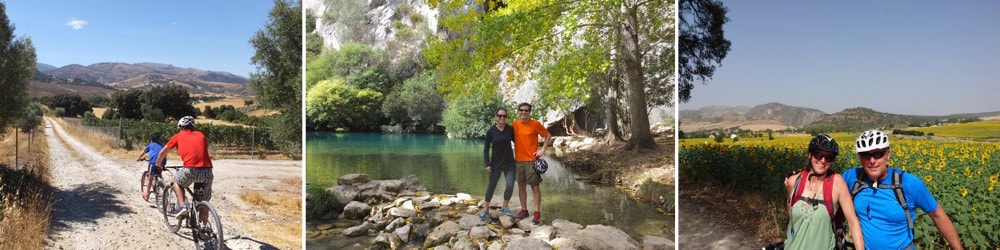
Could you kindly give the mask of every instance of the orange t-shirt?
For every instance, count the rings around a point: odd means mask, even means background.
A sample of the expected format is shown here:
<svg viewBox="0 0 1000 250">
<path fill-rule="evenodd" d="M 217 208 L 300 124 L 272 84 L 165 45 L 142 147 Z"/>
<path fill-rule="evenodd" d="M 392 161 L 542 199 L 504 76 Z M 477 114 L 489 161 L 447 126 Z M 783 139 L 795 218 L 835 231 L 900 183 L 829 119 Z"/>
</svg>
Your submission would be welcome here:
<svg viewBox="0 0 1000 250">
<path fill-rule="evenodd" d="M 165 147 L 173 149 L 174 148 L 178 149 L 179 154 L 185 167 L 190 168 L 213 168 L 212 163 L 208 151 L 208 141 L 204 134 L 199 131 L 185 130 L 181 130 L 168 141 Z"/>
<path fill-rule="evenodd" d="M 530 120 L 527 122 L 522 122 L 521 120 L 517 120 L 511 123 L 514 130 L 515 158 L 516 161 L 535 161 L 535 152 L 539 149 L 538 136 L 547 137 L 549 134 L 548 130 L 537 120 Z"/>
</svg>

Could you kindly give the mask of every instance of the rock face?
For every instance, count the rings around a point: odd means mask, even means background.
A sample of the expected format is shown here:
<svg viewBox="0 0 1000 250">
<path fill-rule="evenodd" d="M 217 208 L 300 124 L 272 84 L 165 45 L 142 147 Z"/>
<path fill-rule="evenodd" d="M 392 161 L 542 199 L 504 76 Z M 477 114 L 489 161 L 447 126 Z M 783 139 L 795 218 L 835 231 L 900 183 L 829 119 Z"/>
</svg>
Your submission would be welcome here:
<svg viewBox="0 0 1000 250">
<path fill-rule="evenodd" d="M 613 227 L 602 225 L 590 225 L 585 228 L 577 232 L 577 242 L 580 249 L 638 249 L 638 244 L 624 232 L 619 229 Z"/>
</svg>

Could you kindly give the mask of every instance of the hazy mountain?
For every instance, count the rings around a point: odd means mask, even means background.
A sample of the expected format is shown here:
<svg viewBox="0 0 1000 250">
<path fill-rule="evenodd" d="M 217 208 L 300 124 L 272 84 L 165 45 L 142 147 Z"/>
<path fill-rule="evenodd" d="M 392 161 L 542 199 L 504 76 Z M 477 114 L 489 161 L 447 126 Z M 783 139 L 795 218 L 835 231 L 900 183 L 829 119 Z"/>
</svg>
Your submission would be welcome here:
<svg viewBox="0 0 1000 250">
<path fill-rule="evenodd" d="M 871 129 L 880 129 L 903 128 L 908 127 L 915 117 L 911 116 L 883 113 L 867 108 L 861 107 L 851 108 L 832 114 L 823 116 L 805 128 L 808 131 L 836 132 L 839 131 L 849 131 L 853 132 Z"/>
<path fill-rule="evenodd" d="M 52 65 L 42 63 L 38 63 L 36 64 L 37 68 L 37 71 L 44 73 L 46 73 L 52 70 L 56 69 L 58 68 Z"/>
<path fill-rule="evenodd" d="M 680 110 L 681 123 L 730 123 L 734 124 L 738 123 L 758 121 L 776 121 L 794 127 L 799 127 L 808 125 L 826 113 L 815 109 L 785 105 L 783 104 L 774 102 L 751 107 L 741 106 L 737 107 L 725 106 L 708 106 L 695 110 Z"/>
<path fill-rule="evenodd" d="M 85 80 L 67 79 L 60 78 L 38 71 L 35 75 L 29 78 L 28 93 L 31 97 L 50 96 L 61 94 L 76 94 L 86 98 L 92 96 L 105 96 L 109 93 L 114 91 L 115 89 L 109 86 L 95 82 L 89 82 Z"/>
<path fill-rule="evenodd" d="M 249 79 L 226 72 L 210 71 L 191 68 L 182 68 L 167 64 L 153 63 L 141 63 L 133 64 L 109 62 L 86 65 L 73 64 L 50 70 L 45 73 L 55 78 L 70 79 L 107 85 L 117 89 L 128 88 L 146 88 L 166 84 L 179 84 L 186 87 L 193 94 L 215 94 L 248 95 L 248 90 L 246 84 Z"/>
</svg>

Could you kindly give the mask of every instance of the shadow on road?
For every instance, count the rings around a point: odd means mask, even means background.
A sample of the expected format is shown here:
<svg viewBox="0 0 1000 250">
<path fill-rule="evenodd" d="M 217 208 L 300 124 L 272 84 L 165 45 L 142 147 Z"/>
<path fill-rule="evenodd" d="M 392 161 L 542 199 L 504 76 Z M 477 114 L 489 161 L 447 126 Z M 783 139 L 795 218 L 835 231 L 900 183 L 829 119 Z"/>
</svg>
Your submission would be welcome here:
<svg viewBox="0 0 1000 250">
<path fill-rule="evenodd" d="M 52 192 L 55 198 L 55 204 L 52 211 L 52 224 L 51 231 L 56 232 L 66 230 L 70 230 L 70 224 L 76 222 L 93 222 L 98 219 L 106 217 L 132 213 L 132 209 L 126 206 L 123 201 L 113 198 L 120 192 L 102 183 L 91 183 L 78 185 L 69 190 L 56 189 Z"/>
</svg>

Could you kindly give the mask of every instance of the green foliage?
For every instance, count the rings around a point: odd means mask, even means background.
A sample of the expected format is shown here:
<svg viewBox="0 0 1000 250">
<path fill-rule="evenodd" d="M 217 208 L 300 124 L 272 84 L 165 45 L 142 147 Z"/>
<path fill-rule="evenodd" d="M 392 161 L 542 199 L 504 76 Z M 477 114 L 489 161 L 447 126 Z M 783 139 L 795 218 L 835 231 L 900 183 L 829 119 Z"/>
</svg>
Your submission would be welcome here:
<svg viewBox="0 0 1000 250">
<path fill-rule="evenodd" d="M 435 132 L 436 127 L 441 121 L 445 106 L 445 102 L 442 95 L 434 89 L 438 79 L 432 71 L 427 71 L 417 77 L 411 78 L 404 82 L 400 90 L 391 93 L 383 102 L 381 112 L 388 118 L 392 124 L 399 124 L 402 132 Z"/>
<path fill-rule="evenodd" d="M 210 144 L 219 146 L 249 148 L 256 146 L 266 149 L 279 149 L 274 141 L 270 139 L 270 134 L 275 130 L 262 127 L 251 127 L 216 125 L 202 124 L 196 123 L 196 130 L 203 132 L 208 139 Z M 120 130 L 124 142 L 122 147 L 132 147 L 131 143 L 145 143 L 150 134 L 157 133 L 163 135 L 164 141 L 178 132 L 176 125 L 172 123 L 132 120 L 112 120 L 96 119 L 96 117 L 86 117 L 82 120 L 84 125 L 98 128 L 106 134 L 117 136 Z"/>
<path fill-rule="evenodd" d="M 31 130 L 41 125 L 43 112 L 41 109 L 41 104 L 37 102 L 31 102 L 25 108 L 20 118 L 17 123 L 17 127 L 22 131 L 26 132 Z"/>
<path fill-rule="evenodd" d="M 0 128 L 0 134 L 4 133 L 6 128 L 16 122 L 27 104 L 27 93 L 28 79 L 36 72 L 36 60 L 35 49 L 30 38 L 18 38 L 14 36 L 15 32 L 14 26 L 10 22 L 6 14 L 5 4 L 0 3 L 0 91 Z"/>
<path fill-rule="evenodd" d="M 721 66 L 721 62 L 727 55 L 731 46 L 731 42 L 725 38 L 723 25 L 730 20 L 726 17 L 728 10 L 720 0 L 680 0 L 679 5 L 680 10 L 679 39 L 679 65 L 680 73 L 679 80 L 680 84 L 679 95 L 680 102 L 687 102 L 690 98 L 696 80 L 705 82 L 713 76 L 716 67 Z"/>
<path fill-rule="evenodd" d="M 336 218 L 341 211 L 342 206 L 337 200 L 335 196 L 322 189 L 317 189 L 312 188 L 307 189 L 306 216 L 306 221 L 313 220 L 331 218 Z"/>
<path fill-rule="evenodd" d="M 92 96 L 87 98 L 87 101 L 93 105 L 94 106 L 110 107 L 112 104 L 110 97 L 97 95 L 98 96 Z"/>
<path fill-rule="evenodd" d="M 66 109 L 62 107 L 56 107 L 54 110 L 54 115 L 57 117 L 65 117 L 66 115 Z"/>
<path fill-rule="evenodd" d="M 722 135 L 717 135 L 713 138 L 714 142 L 718 143 L 722 143 L 724 138 Z"/>
<path fill-rule="evenodd" d="M 280 118 L 272 121 L 272 140 L 279 143 L 283 151 L 288 155 L 295 157 L 300 154 L 302 133 L 301 112 L 302 96 L 301 92 L 302 34 L 302 8 L 299 2 L 294 1 L 276 0 L 269 15 L 269 22 L 251 38 L 250 42 L 256 51 L 251 61 L 260 71 L 251 74 L 248 83 L 252 92 L 260 103 L 262 107 L 276 109 L 281 113 Z"/>
<path fill-rule="evenodd" d="M 184 116 L 194 115 L 194 108 L 191 104 L 191 99 L 189 94 L 185 88 L 179 85 L 172 84 L 170 85 L 162 85 L 151 88 L 143 93 L 141 97 L 141 109 L 143 113 L 143 118 L 155 121 L 162 121 L 166 116 L 176 120 Z"/>
<path fill-rule="evenodd" d="M 59 108 L 63 108 L 64 112 L 62 116 L 67 117 L 76 117 L 81 115 L 87 111 L 93 111 L 89 103 L 81 98 L 79 95 L 60 94 L 49 98 L 44 98 L 42 99 L 45 104 L 50 107 Z"/>
<path fill-rule="evenodd" d="M 336 129 L 341 128 L 353 131 L 375 131 L 383 124 L 382 119 L 372 114 L 377 114 L 383 97 L 381 93 L 368 89 L 362 89 L 349 85 L 338 79 L 325 80 L 310 88 L 306 95 L 306 107 L 307 127 L 313 129 Z"/>
<path fill-rule="evenodd" d="M 480 138 L 484 136 L 487 130 L 494 122 L 492 117 L 497 109 L 505 106 L 499 96 L 493 95 L 484 97 L 476 96 L 457 96 L 448 106 L 443 118 L 447 133 L 452 137 L 465 138 Z"/>
<path fill-rule="evenodd" d="M 128 90 L 117 90 L 112 93 L 111 102 L 111 108 L 113 109 L 105 113 L 106 117 L 109 113 L 113 115 L 117 114 L 124 118 L 131 119 L 142 119 L 142 98 L 144 91 L 139 89 L 130 89 Z"/>
</svg>

